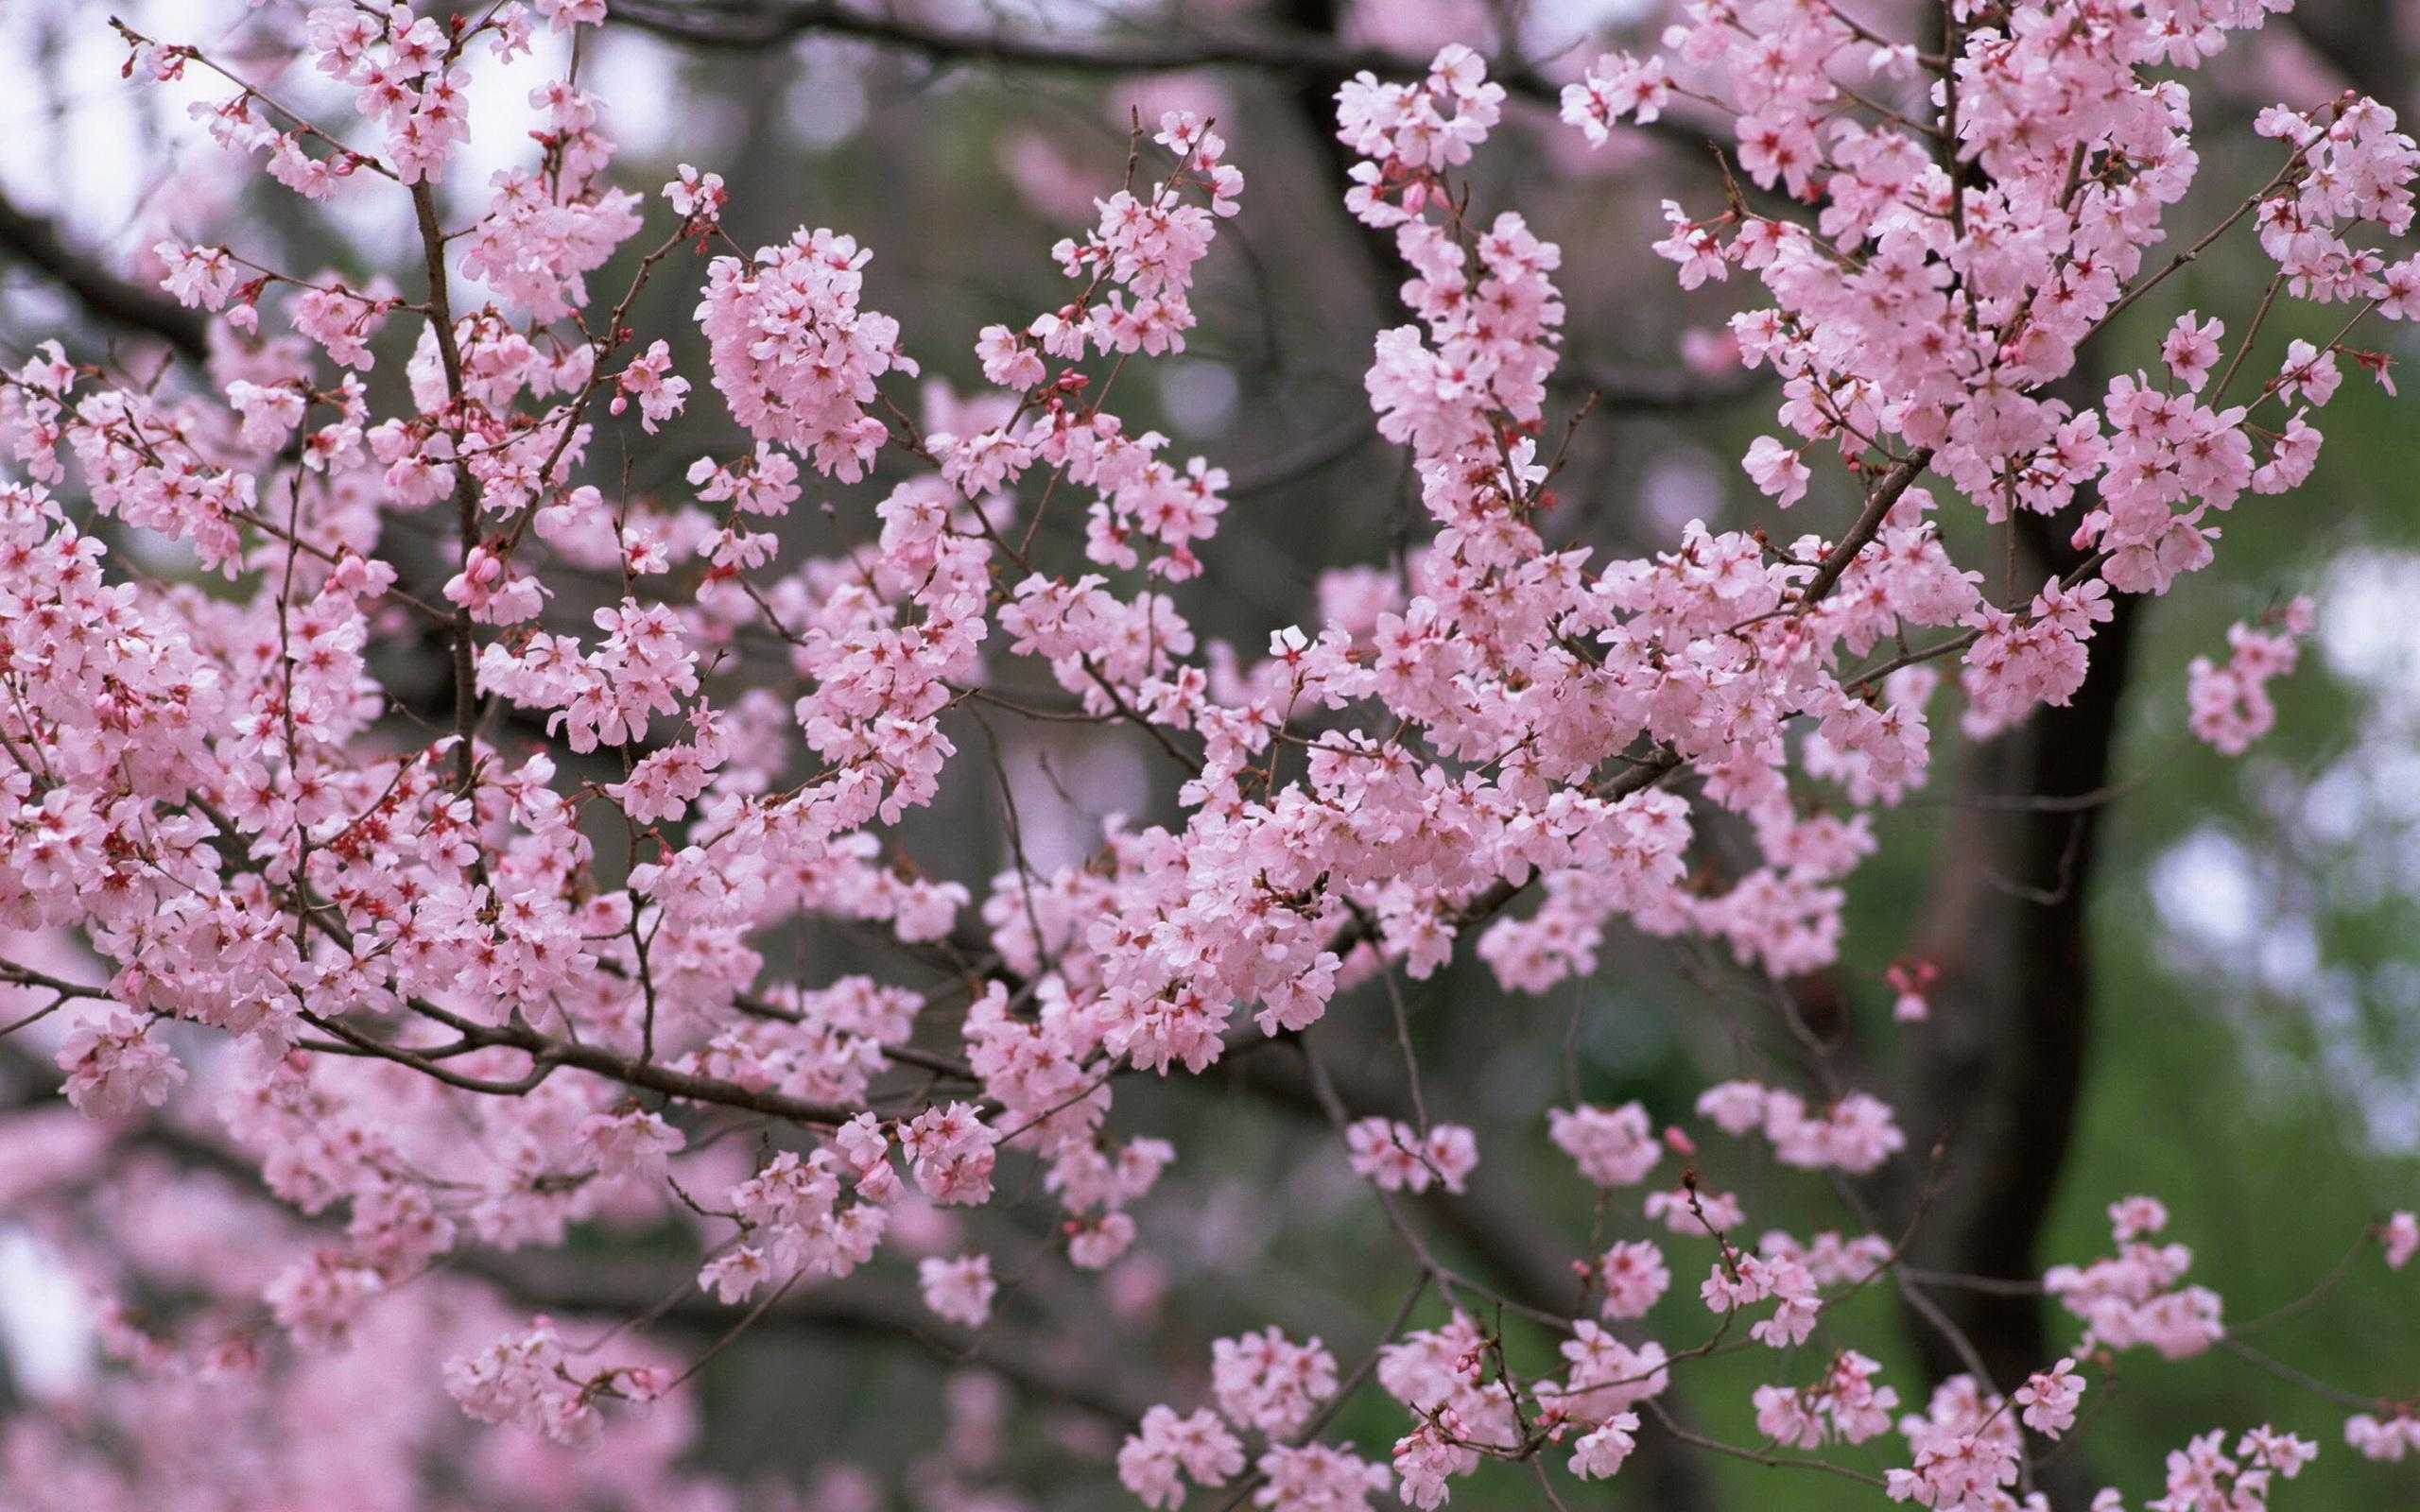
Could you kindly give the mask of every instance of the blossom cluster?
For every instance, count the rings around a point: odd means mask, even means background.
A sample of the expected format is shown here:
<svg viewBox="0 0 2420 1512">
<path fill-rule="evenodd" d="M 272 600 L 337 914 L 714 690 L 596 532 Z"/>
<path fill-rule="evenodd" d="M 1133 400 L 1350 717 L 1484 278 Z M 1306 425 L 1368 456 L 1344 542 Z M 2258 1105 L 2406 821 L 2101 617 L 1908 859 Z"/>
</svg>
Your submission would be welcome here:
<svg viewBox="0 0 2420 1512">
<path fill-rule="evenodd" d="M 2309 600 L 2297 596 L 2273 616 L 2274 629 L 2238 622 L 2228 630 L 2229 658 L 2223 664 L 2197 657 L 2187 670 L 2188 726 L 2194 735 L 2226 755 L 2238 755 L 2274 725 L 2276 711 L 2266 685 L 2293 670 L 2298 658 L 2297 641 L 2310 632 L 2314 614 Z"/>
<path fill-rule="evenodd" d="M 1355 1187 L 1411 1236 L 1410 1209 L 1488 1197 L 1529 1166 L 1595 1200 L 1598 1227 L 1547 1263 L 1574 1297 L 1548 1353 L 1413 1237 L 1422 1290 L 1357 1370 L 1273 1325 L 1215 1340 L 1201 1406 L 1150 1404 L 1114 1454 L 1123 1486 L 1149 1507 L 1230 1486 L 1274 1512 L 1432 1507 L 1491 1463 L 1553 1463 L 1587 1481 L 1672 1426 L 1662 1398 L 1737 1330 L 1770 1377 L 1729 1406 L 1793 1453 L 1876 1443 L 1879 1491 L 1945 1512 L 2035 1508 L 2027 1440 L 2077 1428 L 2111 1361 L 2134 1349 L 2198 1357 L 2229 1340 L 2153 1198 L 2112 1208 L 2112 1253 L 2033 1278 L 2067 1316 L 2051 1359 L 1998 1383 L 1975 1369 L 1924 1392 L 1834 1338 L 1837 1305 L 1884 1275 L 1924 1285 L 1860 1197 L 1866 1178 L 1909 1174 L 1907 1131 L 1887 1102 L 1841 1075 L 1732 1077 L 1670 1108 L 1583 1101 L 1535 1109 L 1533 1142 L 1566 1167 L 1430 1120 L 1399 979 L 1434 978 L 1466 938 L 1506 993 L 1585 980 L 1619 930 L 1726 955 L 1775 991 L 1838 959 L 1876 816 L 1930 780 L 1937 702 L 1984 741 L 2075 698 L 2120 594 L 2166 593 L 2214 558 L 2221 518 L 2301 483 L 2339 386 L 2342 338 L 2293 343 L 2256 392 L 2231 400 L 2261 316 L 2236 331 L 2192 311 L 2083 407 L 2063 380 L 2179 263 L 2154 263 L 2199 158 L 2184 86 L 2161 70 L 2210 57 L 2273 6 L 2048 0 L 1958 15 L 1945 53 L 1890 42 L 1826 6 L 1689 0 L 1668 54 L 1595 64 L 1563 97 L 1585 144 L 1688 102 L 1730 119 L 1724 208 L 1668 208 L 1655 249 L 1688 289 L 1738 277 L 1761 301 L 1731 322 L 1744 362 L 1776 379 L 1773 426 L 1740 459 L 1752 486 L 1803 524 L 1790 538 L 1691 521 L 1668 550 L 1601 560 L 1562 525 L 1552 385 L 1577 263 L 1465 170 L 1506 123 L 1507 92 L 1484 59 L 1450 45 L 1415 80 L 1359 75 L 1339 91 L 1336 136 L 1355 159 L 1344 203 L 1401 258 L 1405 320 L 1376 335 L 1362 377 L 1375 435 L 1401 449 L 1422 537 L 1394 570 L 1324 575 L 1316 616 L 1239 648 L 1195 632 L 1206 548 L 1244 511 L 1210 459 L 1110 405 L 1128 365 L 1183 351 L 1244 180 L 1206 118 L 1172 110 L 1052 259 L 1073 297 L 974 340 L 985 389 L 912 393 L 913 331 L 867 306 L 869 249 L 846 231 L 810 225 L 752 254 L 724 232 L 721 178 L 683 164 L 657 203 L 615 184 L 604 102 L 579 86 L 576 42 L 529 94 L 543 129 L 483 193 L 449 180 L 475 67 L 541 72 L 539 21 L 576 39 L 602 0 L 541 0 L 442 16 L 408 5 L 266 7 L 293 57 L 347 92 L 377 151 L 355 151 L 198 47 L 127 32 L 130 75 L 232 91 L 199 112 L 203 130 L 307 198 L 384 192 L 418 229 L 417 268 L 304 278 L 256 262 L 258 249 L 170 241 L 154 249 L 162 288 L 212 318 L 207 362 L 138 380 L 46 344 L 0 376 L 0 918 L 77 968 L 0 960 L 9 994 L 52 995 L 44 1047 L 88 1133 L 45 1136 L 39 1178 L 89 1170 L 96 1148 L 151 1125 L 256 1173 L 273 1205 L 211 1189 L 207 1216 L 274 1212 L 273 1264 L 216 1281 L 180 1336 L 125 1322 L 147 1250 L 95 1267 L 138 1411 L 164 1410 L 201 1381 L 268 1416 L 350 1349 L 428 1364 L 465 1414 L 555 1444 L 606 1444 L 655 1503 L 685 1485 L 664 1447 L 611 1447 L 682 1410 L 688 1372 L 612 1331 L 508 1309 L 505 1262 L 563 1244 L 578 1226 L 648 1227 L 685 1248 L 686 1298 L 746 1324 L 797 1288 L 913 1277 L 914 1296 L 953 1329 L 998 1335 L 1040 1309 L 1024 1278 L 1059 1267 L 1119 1275 L 1179 1158 L 1209 1163 L 1135 1126 L 1129 1078 L 1201 1074 L 1259 1040 L 1287 1040 Z M 2375 101 L 2348 96 L 2262 115 L 2286 158 L 2242 210 L 2287 299 L 2420 316 L 2409 230 L 2420 150 Z M 988 880 L 928 873 L 905 825 L 950 785 L 985 790 L 959 746 L 980 717 L 1096 726 L 1182 771 L 1150 818 L 1111 819 L 1096 848 L 1036 865 L 1015 831 Z M 2192 730 L 2231 754 L 2272 720 L 2308 609 L 2194 666 Z M 2198 1438 L 2172 1458 L 2155 1512 L 2244 1512 L 2315 1452 L 2271 1427 Z M 1319 1057 L 1330 1015 L 1352 1016 L 1376 986 L 1406 1059 L 1402 1106 L 1347 1107 Z M 2037 583 L 1953 553 L 1954 521 L 2036 518 L 2077 564 Z M 681 335 L 630 328 L 638 295 L 657 279 L 686 279 L 706 360 L 681 372 Z M 1326 1435 L 1367 1378 L 1401 1410 L 1404 1431 L 1382 1458 Z M 2420 1418 L 2384 1400 L 2341 1425 L 2357 1452 L 2382 1461 L 2420 1447 Z M 1849 1221 L 1799 1234 L 1771 1223 L 1767 1177 L 1843 1198 Z M 614 486 L 596 453 L 684 438 L 661 493 Z M 848 925 L 872 955 L 844 972 L 789 947 L 819 923 Z M 1653 1337 L 1675 1275 L 1716 1344 Z M 103 1475 L 112 1419 L 36 1447 Z M 820 556 L 782 524 L 807 496 L 846 525 Z M 1922 1026 L 1936 968 L 1893 969 L 1898 1018 Z M 213 584 L 163 579 L 128 536 L 177 545 Z M 2399 1270 L 2420 1244 L 2409 1213 L 2374 1236 Z M 445 707 L 412 706 L 400 661 L 426 663 Z M 256 1505 L 329 1499 L 244 1484 Z"/>
</svg>

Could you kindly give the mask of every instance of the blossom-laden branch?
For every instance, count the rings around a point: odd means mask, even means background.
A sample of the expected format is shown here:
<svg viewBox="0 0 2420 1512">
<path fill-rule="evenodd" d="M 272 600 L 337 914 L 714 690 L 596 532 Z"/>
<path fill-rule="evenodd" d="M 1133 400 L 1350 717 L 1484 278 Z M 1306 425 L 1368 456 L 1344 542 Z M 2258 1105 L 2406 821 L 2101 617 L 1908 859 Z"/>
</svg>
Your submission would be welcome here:
<svg viewBox="0 0 2420 1512">
<path fill-rule="evenodd" d="M 2165 63 L 2191 64 L 2259 8 L 2056 1 L 2005 15 L 1961 12 L 1931 53 L 1822 6 L 1693 9 L 1670 33 L 1675 59 L 1608 56 L 1558 95 L 1582 140 L 1657 122 L 1676 98 L 1730 122 L 1720 204 L 1670 207 L 1653 249 L 1689 288 L 1738 276 L 1771 301 L 1733 318 L 1738 351 L 1781 388 L 1747 476 L 1780 510 L 1853 498 L 1838 519 L 1777 539 L 1692 524 L 1669 551 L 1601 562 L 1547 543 L 1572 485 L 1550 410 L 1562 362 L 1564 252 L 1512 210 L 1481 204 L 1471 158 L 1502 129 L 1508 80 L 1448 46 L 1426 69 L 1293 42 L 1098 43 L 1074 66 L 1336 68 L 1347 210 L 1402 258 L 1407 323 L 1379 334 L 1366 376 L 1376 433 L 1409 463 L 1427 538 L 1392 572 L 1339 567 L 1261 654 L 1201 644 L 1186 606 L 1220 586 L 1206 550 L 1251 497 L 1113 408 L 1129 369 L 1181 351 L 1242 177 L 1212 123 L 1179 110 L 1136 129 L 1126 180 L 1052 250 L 1068 297 L 974 335 L 985 391 L 915 412 L 921 338 L 867 305 L 870 250 L 828 226 L 743 248 L 717 175 L 684 165 L 660 207 L 615 181 L 600 102 L 578 82 L 602 0 L 418 12 L 329 3 L 271 24 L 355 123 L 275 78 L 120 26 L 134 77 L 205 86 L 201 129 L 306 201 L 376 198 L 410 213 L 415 299 L 387 278 L 304 277 L 211 244 L 157 249 L 174 299 L 216 318 L 205 372 L 128 387 L 53 343 L 0 379 L 0 902 L 45 956 L 0 970 L 74 1106 L 97 1118 L 180 1119 L 207 1105 L 268 1194 L 314 1221 L 145 1169 L 129 1177 L 182 1193 L 276 1257 L 225 1276 L 165 1275 L 119 1221 L 141 1203 L 61 1199 L 130 1385 L 44 1433 L 130 1505 L 191 1469 L 191 1447 L 126 1431 L 220 1376 L 224 1409 L 273 1422 L 349 1343 L 441 1377 L 470 1417 L 563 1443 L 642 1435 L 700 1372 L 797 1297 L 909 1257 L 924 1309 L 953 1331 L 1053 1322 L 1052 1287 L 1119 1266 L 1180 1151 L 1133 1129 L 1120 1095 L 1141 1075 L 1194 1074 L 1284 1040 L 1419 1279 L 1358 1369 L 1275 1325 L 1217 1339 L 1206 1406 L 1150 1403 L 1115 1454 L 1118 1476 L 1148 1506 L 1205 1486 L 1279 1512 L 1444 1503 L 1463 1477 L 1618 1475 L 1645 1441 L 1823 1475 L 1946 1512 L 2000 1512 L 2135 1350 L 2218 1353 L 2311 1389 L 2379 1459 L 2420 1446 L 2408 1397 L 2368 1397 L 2232 1338 L 2155 1200 L 2113 1207 L 2111 1254 L 2038 1278 L 2066 1337 L 2056 1359 L 1986 1360 L 1916 1259 L 1947 1159 L 1895 1238 L 1856 1184 L 1905 1159 L 1899 1115 L 1825 1057 L 1782 984 L 1834 964 L 1874 818 L 1927 782 L 1940 686 L 1955 660 L 1961 729 L 1977 739 L 2068 705 L 2084 686 L 2121 595 L 2187 584 L 2213 558 L 2217 517 L 2308 478 L 2361 322 L 2420 314 L 2420 263 L 2398 246 L 2420 153 L 2385 107 L 2355 95 L 2271 111 L 2286 162 L 2165 268 L 2148 264 L 2201 155 Z M 1788 1073 L 1706 1090 L 1685 1125 L 1568 1093 L 1542 1132 L 1598 1194 L 1598 1232 L 1513 1243 L 1496 1228 L 1466 1267 L 1406 1197 L 1447 1208 L 1503 1178 L 1423 1080 L 1411 988 L 1469 948 L 1508 994 L 1586 979 L 1624 926 L 1734 960 L 1808 1053 Z M 1007 763 L 964 776 L 956 738 L 987 711 L 1150 747 L 1168 780 L 1160 823 L 1107 825 L 1092 853 L 1053 865 L 1028 849 Z M 495 1252 L 561 1245 L 573 1225 L 657 1225 L 685 1247 L 679 1300 L 728 1320 L 685 1359 L 626 1329 L 507 1315 Z M 2223 320 L 2181 317 L 2084 408 L 2055 391 L 2169 269 L 2236 233 L 2256 238 L 2277 275 L 2228 355 Z M 655 278 L 689 277 L 708 383 L 735 428 L 673 500 L 596 455 L 601 434 L 639 448 L 690 407 L 670 338 L 631 328 Z M 2163 1512 L 2246 1512 L 2315 1449 L 2290 1432 L 2197 1438 L 2171 1459 Z M 1901 1387 L 1838 1330 L 1848 1297 L 1888 1278 L 1959 1366 L 1895 1422 Z M 914 863 L 901 837 L 949 782 L 999 788 L 1008 864 L 977 890 Z M 534 77 L 535 150 L 476 192 L 459 183 L 475 71 Z M 2195 673 L 2192 728 L 2240 749 L 2292 642 L 2246 627 L 2225 669 Z M 949 57 L 1052 60 L 869 12 L 678 8 L 716 24 L 860 34 Z M 443 729 L 406 730 L 374 651 L 416 616 L 441 627 L 454 682 Z M 1729 1172 L 1803 1173 L 1841 1201 L 1841 1228 L 1755 1238 Z M 2071 557 L 2037 587 L 1954 555 L 1945 521 L 2057 527 Z M 1349 1104 L 1322 1048 L 1330 1022 L 1372 1015 L 1399 1078 L 1385 1103 Z M 2226 402 L 2282 300 L 2351 312 L 2237 404 Z M 1699 1428 L 1673 1383 L 1717 1356 L 1770 1359 L 1732 1428 Z M 830 972 L 798 941 L 816 924 L 849 924 L 944 981 Z M 1397 1404 L 1405 1431 L 1382 1461 L 1328 1435 L 1368 1382 Z M 1684 1267 L 1702 1264 L 1703 1331 L 1668 1344 L 1647 1320 Z M 164 582 L 95 532 L 181 544 L 216 593 Z M 409 522 L 441 506 L 442 587 L 405 583 Z M 812 487 L 844 528 L 805 559 L 779 525 Z M 631 1450 L 635 1498 L 662 1501 L 673 1469 Z M 2408 1213 L 2372 1237 L 2399 1270 L 2420 1243 Z"/>
</svg>

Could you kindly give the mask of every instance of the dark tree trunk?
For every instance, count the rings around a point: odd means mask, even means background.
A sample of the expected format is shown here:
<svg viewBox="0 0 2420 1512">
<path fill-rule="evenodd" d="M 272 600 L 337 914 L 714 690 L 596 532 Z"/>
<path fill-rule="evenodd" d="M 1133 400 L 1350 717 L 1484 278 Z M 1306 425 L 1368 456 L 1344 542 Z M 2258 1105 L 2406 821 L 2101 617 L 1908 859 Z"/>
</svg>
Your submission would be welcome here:
<svg viewBox="0 0 2420 1512">
<path fill-rule="evenodd" d="M 1972 751 L 1955 818 L 1947 827 L 1933 905 L 1917 936 L 1919 951 L 1942 969 L 1930 1021 L 1910 1036 L 1915 1051 L 1901 1108 L 1917 1173 L 1937 1143 L 1945 1153 L 1909 1254 L 1925 1270 L 2024 1282 L 2043 1270 L 2038 1246 L 2074 1133 L 2093 1012 L 2086 895 L 2096 864 L 2140 600 L 2121 596 L 2091 643 L 2090 673 L 2067 708 L 2042 710 L 2023 727 Z M 1932 1320 L 1911 1314 L 1910 1330 L 1932 1380 L 1970 1370 L 1969 1349 L 2000 1391 L 2011 1391 L 2054 1354 L 2043 1298 L 1950 1286 L 1927 1288 L 1958 1337 Z M 2022 551 L 2036 582 L 2077 564 L 2053 524 L 2029 517 Z"/>
</svg>

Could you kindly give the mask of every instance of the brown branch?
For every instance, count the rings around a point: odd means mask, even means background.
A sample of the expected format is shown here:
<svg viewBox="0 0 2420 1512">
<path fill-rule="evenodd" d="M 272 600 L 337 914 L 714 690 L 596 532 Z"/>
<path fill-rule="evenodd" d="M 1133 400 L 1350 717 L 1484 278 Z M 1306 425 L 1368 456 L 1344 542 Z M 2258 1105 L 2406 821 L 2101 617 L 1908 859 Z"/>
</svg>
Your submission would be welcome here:
<svg viewBox="0 0 2420 1512">
<path fill-rule="evenodd" d="M 423 251 L 428 292 L 428 323 L 437 344 L 457 434 L 458 455 L 468 417 L 463 365 L 455 332 L 442 232 L 431 186 L 424 180 L 411 186 L 410 194 Z M 457 790 L 467 799 L 474 793 L 475 773 L 475 743 L 478 720 L 475 678 L 476 630 L 467 603 L 458 610 L 453 627 L 451 655 L 455 724 L 458 744 L 455 753 Z M 458 458 L 452 464 L 454 474 L 453 500 L 466 571 L 472 551 L 479 545 L 478 486 L 467 464 Z"/>
<path fill-rule="evenodd" d="M 1873 541 L 1887 515 L 1924 471 L 1933 453 L 1926 447 L 1893 467 L 1870 491 L 1863 510 L 1842 540 L 1822 558 L 1803 590 L 1799 602 L 1804 607 L 1825 597 L 1865 546 Z"/>
<path fill-rule="evenodd" d="M 1108 74 L 1179 72 L 1212 67 L 1244 67 L 1283 74 L 1371 72 L 1400 77 L 1425 73 L 1425 63 L 1384 49 L 1355 45 L 1303 30 L 1131 33 L 1116 37 L 1063 36 L 1001 26 L 979 30 L 941 26 L 901 15 L 854 9 L 826 0 L 625 0 L 612 9 L 612 20 L 687 43 L 716 48 L 757 49 L 812 34 L 849 39 L 922 56 L 940 63 L 977 63 Z M 1513 65 L 1531 94 L 1545 98 L 1552 89 L 1522 65 Z"/>
<path fill-rule="evenodd" d="M 1382 77 L 1418 77 L 1426 74 L 1426 60 L 1301 29 L 1131 32 L 1107 38 L 1060 36 L 1002 26 L 980 30 L 947 27 L 887 13 L 851 9 L 829 0 L 619 0 L 610 13 L 615 22 L 691 45 L 752 52 L 810 35 L 843 38 L 924 57 L 938 65 L 979 64 L 1115 76 L 1239 67 L 1290 77 L 1347 77 L 1365 70 Z M 1561 87 L 1520 58 L 1490 58 L 1488 75 L 1513 95 L 1549 106 L 1559 103 Z M 1688 124 L 1666 119 L 1639 129 L 1701 152 L 1712 137 Z"/>
<path fill-rule="evenodd" d="M 414 1009 L 443 1023 L 460 1037 L 445 1053 L 498 1048 L 523 1052 L 533 1059 L 530 1074 L 516 1080 L 489 1082 L 450 1074 L 439 1077 L 464 1090 L 497 1095 L 516 1095 L 529 1089 L 543 1072 L 557 1066 L 580 1070 L 628 1086 L 694 1102 L 763 1114 L 805 1125 L 836 1127 L 867 1109 L 855 1105 L 833 1103 L 752 1089 L 724 1079 L 680 1071 L 657 1062 L 620 1055 L 597 1045 L 549 1037 L 517 1019 L 504 1027 L 482 1024 L 413 999 Z M 331 1021 L 315 1021 L 364 1054 L 397 1061 L 435 1076 L 429 1049 L 397 1047 Z"/>
</svg>

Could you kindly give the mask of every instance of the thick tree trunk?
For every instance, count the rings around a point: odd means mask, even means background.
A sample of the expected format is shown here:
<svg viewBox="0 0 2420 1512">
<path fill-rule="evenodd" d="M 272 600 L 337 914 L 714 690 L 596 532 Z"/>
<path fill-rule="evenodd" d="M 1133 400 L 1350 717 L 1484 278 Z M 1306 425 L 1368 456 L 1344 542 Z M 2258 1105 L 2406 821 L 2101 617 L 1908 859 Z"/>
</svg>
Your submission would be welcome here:
<svg viewBox="0 0 2420 1512">
<path fill-rule="evenodd" d="M 1939 1143 L 1944 1163 L 1909 1251 L 1917 1268 L 2019 1282 L 2040 1277 L 2038 1245 L 2075 1130 L 2093 1009 L 2086 897 L 2096 863 L 2140 601 L 2118 597 L 2114 619 L 2095 634 L 2089 676 L 2067 708 L 2043 710 L 2024 727 L 1973 751 L 1937 876 L 1935 902 L 1917 936 L 1918 950 L 1941 967 L 1929 1022 L 1910 1034 L 1914 1055 L 1900 1109 L 1917 1162 Z M 2042 1298 L 1950 1286 L 1927 1289 L 1951 1326 L 1911 1314 L 1910 1331 L 1933 1380 L 1970 1370 L 1970 1352 L 2003 1392 L 2049 1364 L 2052 1349 Z M 2051 527 L 2033 520 L 2024 541 L 2034 582 L 2075 562 Z"/>
</svg>

